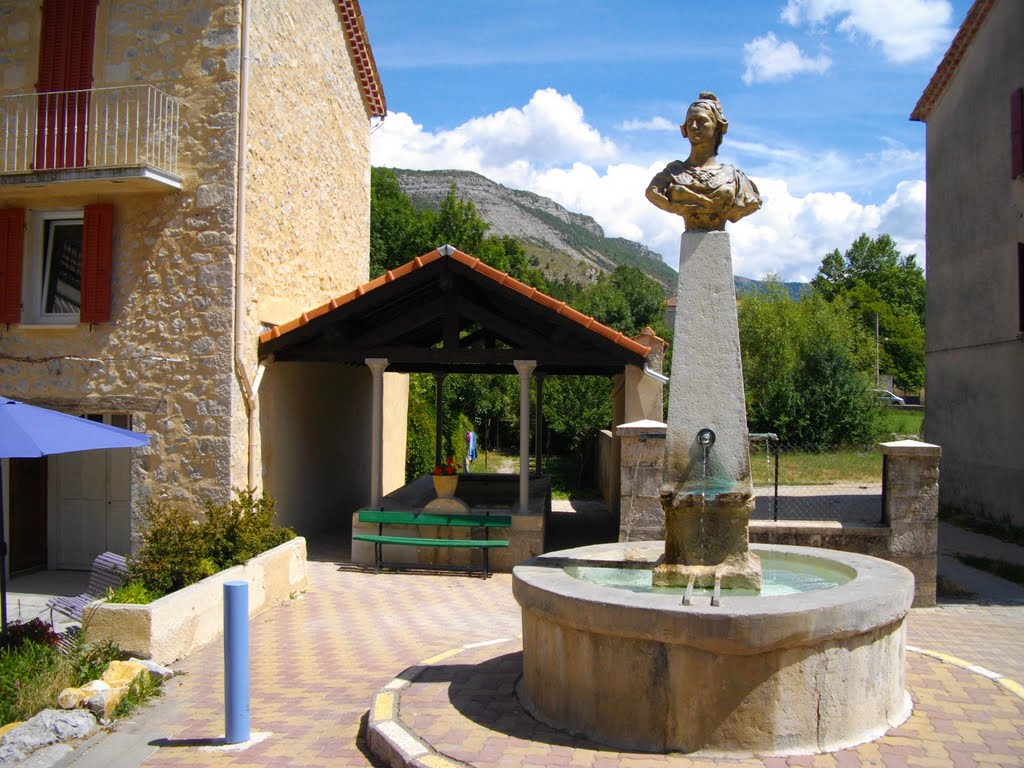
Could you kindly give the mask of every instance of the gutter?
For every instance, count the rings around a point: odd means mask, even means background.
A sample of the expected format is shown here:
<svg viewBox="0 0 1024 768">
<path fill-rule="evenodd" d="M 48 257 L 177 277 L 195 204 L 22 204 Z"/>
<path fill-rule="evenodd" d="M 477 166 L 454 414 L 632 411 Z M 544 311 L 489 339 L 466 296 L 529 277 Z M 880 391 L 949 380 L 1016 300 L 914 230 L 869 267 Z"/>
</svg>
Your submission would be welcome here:
<svg viewBox="0 0 1024 768">
<path fill-rule="evenodd" d="M 242 0 L 239 83 L 239 111 L 237 151 L 238 157 L 236 192 L 236 244 L 234 286 L 234 365 L 247 415 L 247 487 L 254 490 L 256 486 L 256 471 L 257 459 L 254 435 L 257 428 L 256 394 L 265 366 L 261 363 L 254 383 L 251 383 L 245 368 L 245 348 L 243 331 L 245 317 L 246 241 L 245 217 L 247 169 L 247 129 L 249 56 L 250 0 Z"/>
<path fill-rule="evenodd" d="M 669 377 L 648 367 L 650 366 L 646 361 L 643 368 L 643 373 L 653 378 L 663 384 L 667 384 L 669 381 Z"/>
</svg>

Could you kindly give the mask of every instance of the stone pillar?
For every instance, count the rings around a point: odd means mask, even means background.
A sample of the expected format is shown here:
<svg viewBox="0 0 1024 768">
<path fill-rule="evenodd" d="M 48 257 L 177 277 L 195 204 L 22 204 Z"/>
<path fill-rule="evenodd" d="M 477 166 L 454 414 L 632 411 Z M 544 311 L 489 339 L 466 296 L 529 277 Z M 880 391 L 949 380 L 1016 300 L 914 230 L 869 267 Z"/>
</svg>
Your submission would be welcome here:
<svg viewBox="0 0 1024 768">
<path fill-rule="evenodd" d="M 681 240 L 677 309 L 667 423 L 665 483 L 676 487 L 701 488 L 703 455 L 696 436 L 701 429 L 710 428 L 717 437 L 710 455 L 709 475 L 725 491 L 752 494 L 745 402 L 729 235 L 723 231 L 683 232 Z"/>
<path fill-rule="evenodd" d="M 754 505 L 749 463 L 748 433 L 729 235 L 723 231 L 687 231 L 681 237 L 677 307 L 667 424 L 665 470 L 661 496 L 665 514 L 666 540 L 664 561 L 655 568 L 653 579 L 657 586 L 685 586 L 692 577 L 698 587 L 713 586 L 718 578 L 723 588 L 761 588 L 760 559 L 749 550 L 748 521 Z M 703 446 L 697 436 L 707 429 L 714 433 L 710 446 Z"/>
<path fill-rule="evenodd" d="M 620 442 L 621 462 L 619 469 L 621 494 L 620 509 L 619 541 L 661 540 L 665 539 L 665 516 L 661 505 L 660 490 L 662 480 L 666 424 L 652 420 L 642 420 L 617 426 L 615 433 Z"/>
<path fill-rule="evenodd" d="M 531 375 L 537 364 L 534 360 L 515 360 L 513 363 L 520 376 L 520 439 L 519 444 L 520 466 L 518 514 L 529 514 L 529 430 L 530 418 L 529 385 Z"/>
<path fill-rule="evenodd" d="M 380 504 L 383 493 L 382 480 L 383 452 L 383 374 L 389 362 L 386 358 L 367 358 L 365 362 L 372 374 L 371 427 L 371 460 L 369 508 L 377 508 Z"/>
<path fill-rule="evenodd" d="M 663 395 L 665 379 L 661 374 L 667 342 L 656 335 L 652 328 L 648 327 L 632 339 L 650 348 L 646 367 L 657 375 L 653 376 L 640 367 L 630 365 L 625 367 L 624 394 L 624 422 L 630 422 L 642 420 L 665 421 Z M 615 424 L 623 423 L 617 420 Z"/>
<path fill-rule="evenodd" d="M 890 527 L 890 560 L 908 568 L 915 576 L 915 607 L 935 605 L 936 599 L 939 460 L 941 453 L 940 446 L 911 440 L 882 443 L 879 447 L 884 457 L 882 501 L 883 505 L 882 522 Z"/>
</svg>

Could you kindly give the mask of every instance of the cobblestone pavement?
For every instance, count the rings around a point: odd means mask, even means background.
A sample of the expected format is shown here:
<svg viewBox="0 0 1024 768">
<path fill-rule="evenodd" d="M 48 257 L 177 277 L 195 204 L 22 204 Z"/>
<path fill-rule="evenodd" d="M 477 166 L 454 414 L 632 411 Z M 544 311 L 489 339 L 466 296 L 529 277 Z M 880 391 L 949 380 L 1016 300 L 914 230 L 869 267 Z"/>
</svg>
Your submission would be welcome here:
<svg viewBox="0 0 1024 768">
<path fill-rule="evenodd" d="M 224 748 L 222 644 L 214 643 L 174 666 L 184 673 L 167 683 L 165 695 L 76 757 L 77 768 L 157 766 L 380 766 L 361 739 L 363 725 L 375 693 L 410 667 L 437 657 L 403 693 L 400 718 L 444 754 L 480 766 L 559 765 L 604 767 L 669 765 L 820 766 L 916 766 L 1024 765 L 1024 689 L 999 674 L 1022 681 L 1021 652 L 1024 606 L 964 605 L 913 611 L 909 621 L 908 643 L 941 655 L 908 652 L 908 686 L 916 706 L 909 721 L 877 742 L 830 755 L 783 759 L 713 761 L 695 757 L 620 754 L 542 727 L 521 712 L 511 692 L 520 664 L 520 613 L 511 593 L 511 575 L 498 573 L 488 580 L 450 573 L 374 573 L 349 565 L 344 544 L 332 550 L 329 540 L 310 541 L 309 592 L 267 612 L 251 621 L 251 730 L 262 740 L 240 751 Z M 459 765 L 436 753 L 421 765 Z M 941 654 L 957 657 L 987 669 L 969 669 Z"/>
</svg>

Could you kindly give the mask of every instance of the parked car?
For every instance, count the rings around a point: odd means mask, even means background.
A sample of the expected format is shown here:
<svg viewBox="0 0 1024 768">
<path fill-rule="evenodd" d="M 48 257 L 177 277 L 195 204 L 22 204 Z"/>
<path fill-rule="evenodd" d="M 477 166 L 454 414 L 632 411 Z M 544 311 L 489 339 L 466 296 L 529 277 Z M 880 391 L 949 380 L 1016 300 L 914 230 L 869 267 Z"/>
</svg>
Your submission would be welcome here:
<svg viewBox="0 0 1024 768">
<path fill-rule="evenodd" d="M 901 406 L 905 405 L 905 400 L 901 397 L 885 389 L 871 389 L 871 393 L 876 396 L 881 404 L 889 406 Z"/>
</svg>

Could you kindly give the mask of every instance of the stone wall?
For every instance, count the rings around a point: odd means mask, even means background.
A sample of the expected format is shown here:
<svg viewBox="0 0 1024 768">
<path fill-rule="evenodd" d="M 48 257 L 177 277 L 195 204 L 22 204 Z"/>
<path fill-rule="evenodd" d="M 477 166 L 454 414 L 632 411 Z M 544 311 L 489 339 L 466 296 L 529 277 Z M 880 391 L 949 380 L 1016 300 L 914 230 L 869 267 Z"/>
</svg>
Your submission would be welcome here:
<svg viewBox="0 0 1024 768">
<path fill-rule="evenodd" d="M 94 201 L 114 204 L 112 311 L 110 323 L 59 327 L 0 326 L 0 391 L 9 396 L 83 412 L 129 412 L 135 429 L 152 435 L 151 447 L 134 452 L 132 507 L 144 498 L 228 500 L 232 487 L 246 486 L 248 425 L 240 387 L 233 370 L 233 322 L 241 4 L 226 0 L 161 3 L 99 0 L 93 87 L 149 84 L 182 101 L 179 156 L 182 189 L 134 193 L 108 184 L 69 194 L 57 186 L 17 193 L 0 187 L 0 206 L 34 209 L 79 208 Z M 248 376 L 254 376 L 259 322 L 286 320 L 367 280 L 369 236 L 369 124 L 334 0 L 276 0 L 252 5 L 249 131 L 244 349 Z M 40 25 L 39 0 L 26 0 L 0 5 L 0 95 L 32 92 L 36 78 Z M 388 457 L 400 467 L 404 459 L 397 450 Z M 362 454 L 351 458 L 357 472 Z"/>
<path fill-rule="evenodd" d="M 620 515 L 619 541 L 660 540 L 665 539 L 665 515 L 661 505 L 660 491 L 663 476 L 666 424 L 654 421 L 638 421 L 616 427 L 616 433 L 620 440 L 621 450 L 620 482 L 621 498 L 619 503 Z"/>
<path fill-rule="evenodd" d="M 124 195 L 116 189 L 95 187 L 84 193 L 65 194 L 58 185 L 30 195 L 0 190 L 1 206 L 35 209 L 79 208 L 94 201 L 114 204 L 113 272 L 111 322 L 92 326 L 0 328 L 0 390 L 16 398 L 47 398 L 55 405 L 84 402 L 86 411 L 123 411 L 125 400 L 135 400 L 134 427 L 154 437 L 149 449 L 136 452 L 133 497 L 227 499 L 230 494 L 232 439 L 231 311 L 238 50 L 238 4 L 212 1 L 166 5 L 157 14 L 152 4 L 102 0 L 98 8 L 94 87 L 150 83 L 182 101 L 179 170 L 183 189 Z M 4 93 L 31 92 L 36 78 L 40 24 L 39 3 L 21 2 L 2 10 L 10 15 L 0 23 L 0 79 Z"/>
</svg>

